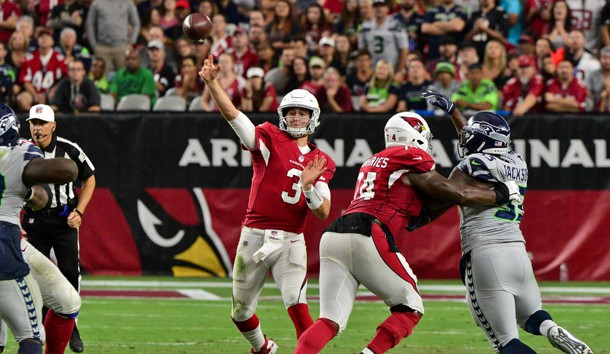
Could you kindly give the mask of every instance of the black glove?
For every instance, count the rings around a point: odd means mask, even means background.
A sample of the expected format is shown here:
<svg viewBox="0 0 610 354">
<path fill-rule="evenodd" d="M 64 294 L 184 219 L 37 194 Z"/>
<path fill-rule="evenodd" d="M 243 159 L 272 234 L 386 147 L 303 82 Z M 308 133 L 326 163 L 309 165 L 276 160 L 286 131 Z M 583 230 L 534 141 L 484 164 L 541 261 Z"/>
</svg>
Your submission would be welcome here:
<svg viewBox="0 0 610 354">
<path fill-rule="evenodd" d="M 421 94 L 421 97 L 427 100 L 431 104 L 437 107 L 451 115 L 457 107 L 451 100 L 441 93 L 430 90 L 427 90 Z"/>
<path fill-rule="evenodd" d="M 514 201 L 519 204 L 523 203 L 523 198 L 520 194 L 518 184 L 514 181 L 507 181 L 505 182 L 498 182 L 494 183 L 494 191 L 496 194 L 496 204 L 499 205 L 510 203 Z"/>
<path fill-rule="evenodd" d="M 420 214 L 416 217 L 412 218 L 409 222 L 408 226 L 406 228 L 407 231 L 413 231 L 420 227 L 425 225 L 431 222 L 431 220 L 428 214 L 428 210 L 426 207 L 422 207 Z"/>
</svg>

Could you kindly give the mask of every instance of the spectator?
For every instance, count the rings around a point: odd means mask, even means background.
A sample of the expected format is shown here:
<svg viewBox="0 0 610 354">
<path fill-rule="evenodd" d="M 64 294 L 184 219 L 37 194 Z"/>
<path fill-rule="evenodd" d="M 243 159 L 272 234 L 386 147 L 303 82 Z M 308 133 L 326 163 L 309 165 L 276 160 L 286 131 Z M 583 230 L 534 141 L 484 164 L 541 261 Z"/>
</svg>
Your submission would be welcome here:
<svg viewBox="0 0 610 354">
<path fill-rule="evenodd" d="M 303 83 L 299 88 L 307 91 L 316 96 L 317 92 L 322 88 L 324 84 L 324 80 L 323 76 L 327 66 L 323 59 L 314 56 L 310 58 L 309 63 L 310 80 Z"/>
<path fill-rule="evenodd" d="M 153 40 L 148 43 L 148 52 L 151 65 L 148 67 L 153 73 L 156 91 L 159 97 L 164 96 L 168 89 L 174 87 L 176 74 L 173 68 L 166 63 L 165 58 L 166 55 L 163 43 L 157 40 Z"/>
<path fill-rule="evenodd" d="M 605 77 L 602 82 L 602 90 L 599 96 L 600 97 L 597 102 L 596 111 L 600 113 L 610 113 L 610 77 Z"/>
<path fill-rule="evenodd" d="M 11 64 L 6 63 L 7 51 L 4 43 L 0 41 L 0 102 L 7 104 L 12 104 L 14 97 L 13 98 L 14 87 L 17 81 L 17 76 L 15 68 Z"/>
<path fill-rule="evenodd" d="M 550 20 L 544 30 L 544 37 L 549 39 L 555 48 L 561 48 L 569 42 L 569 33 L 572 28 L 572 24 L 571 19 L 572 17 L 570 8 L 565 0 L 556 0 L 551 4 L 550 13 Z"/>
<path fill-rule="evenodd" d="M 509 43 L 516 46 L 518 39 L 522 34 L 522 24 L 523 6 L 522 1 L 504 0 L 499 0 L 499 4 L 503 9 L 506 15 L 507 15 L 509 27 L 508 28 L 508 32 L 506 37 Z"/>
<path fill-rule="evenodd" d="M 291 72 L 289 82 L 287 88 L 288 91 L 291 91 L 300 87 L 306 82 L 311 80 L 309 70 L 307 58 L 300 56 L 294 58 Z"/>
<path fill-rule="evenodd" d="M 264 42 L 259 45 L 257 52 L 259 59 L 259 66 L 267 73 L 274 69 L 278 67 L 278 63 L 279 64 L 274 51 L 270 44 L 268 42 Z"/>
<path fill-rule="evenodd" d="M 348 113 L 353 110 L 350 90 L 342 84 L 340 72 L 336 68 L 330 67 L 324 71 L 323 78 L 323 86 L 317 90 L 315 96 L 319 103 L 321 112 Z"/>
<path fill-rule="evenodd" d="M 452 100 L 462 111 L 469 111 L 498 110 L 499 98 L 498 92 L 496 87 L 492 81 L 483 77 L 482 68 L 480 64 L 471 64 L 468 71 L 467 79 L 461 83 L 459 90 L 452 96 Z"/>
<path fill-rule="evenodd" d="M 50 99 L 50 105 L 53 110 L 65 113 L 97 112 L 101 110 L 100 106 L 101 100 L 100 95 L 94 83 L 86 77 L 87 72 L 84 65 L 83 61 L 79 59 L 74 59 L 68 63 L 68 79 L 61 80 L 54 95 Z"/>
<path fill-rule="evenodd" d="M 106 64 L 104 59 L 100 57 L 94 57 L 91 68 L 89 74 L 89 79 L 94 83 L 98 90 L 102 94 L 108 94 L 110 90 L 110 84 L 108 79 L 105 73 L 106 71 Z"/>
<path fill-rule="evenodd" d="M 436 59 L 430 60 L 427 61 L 425 66 L 426 70 L 429 74 L 432 74 L 436 68 L 436 65 L 440 62 L 447 62 L 457 66 L 457 61 L 458 45 L 453 36 L 449 35 L 439 37 L 439 49 L 440 57 Z"/>
<path fill-rule="evenodd" d="M 294 50 L 291 48 L 284 48 L 282 51 L 281 60 L 279 66 L 273 68 L 266 73 L 264 81 L 272 83 L 278 94 L 282 96 L 288 93 L 287 88 L 289 83 L 290 73 L 292 70 L 292 63 L 294 59 Z M 259 57 L 267 62 L 269 61 L 268 54 L 269 56 L 269 48 L 267 48 L 267 54 L 259 52 Z"/>
<path fill-rule="evenodd" d="M 421 28 L 423 34 L 427 35 L 429 48 L 428 47 L 427 60 L 439 58 L 439 40 L 441 35 L 453 35 L 457 42 L 461 42 L 463 38 L 463 32 L 465 29 L 467 18 L 466 14 L 462 8 L 456 5 L 454 0 L 442 0 L 441 5 L 433 7 L 426 12 L 424 22 Z"/>
<path fill-rule="evenodd" d="M 324 11 L 321 5 L 317 3 L 312 3 L 307 8 L 305 14 L 302 18 L 301 28 L 305 36 L 309 53 L 316 54 L 320 54 L 321 40 L 324 37 L 329 37 L 332 33 L 333 29 L 331 25 L 327 22 L 325 14 L 324 16 Z"/>
<path fill-rule="evenodd" d="M 347 36 L 349 38 L 351 46 L 357 46 L 358 36 L 358 28 L 361 22 L 360 12 L 358 8 L 358 4 L 359 0 L 346 0 L 338 22 L 335 23 L 334 28 L 334 32 Z"/>
<path fill-rule="evenodd" d="M 28 110 L 33 104 L 40 103 L 46 104 L 47 100 L 47 94 L 67 73 L 63 55 L 52 50 L 54 42 L 51 29 L 43 28 L 38 35 L 38 43 L 39 49 L 27 55 L 20 72 L 19 83 L 23 85 L 24 90 L 17 97 L 17 103 L 21 110 Z"/>
<path fill-rule="evenodd" d="M 482 68 L 483 70 L 483 77 L 493 81 L 496 87 L 502 87 L 510 77 L 504 75 L 507 64 L 507 55 L 506 50 L 503 44 L 496 40 L 490 40 L 487 44 L 484 53 Z"/>
<path fill-rule="evenodd" d="M 522 116 L 528 113 L 538 113 L 542 111 L 542 97 L 544 90 L 544 82 L 542 76 L 537 73 L 533 61 L 530 56 L 522 55 L 518 58 L 519 68 L 516 76 L 510 79 L 502 89 L 503 97 L 503 109 L 510 112 L 514 116 Z"/>
<path fill-rule="evenodd" d="M 163 0 L 163 6 L 161 12 L 160 26 L 165 30 L 177 25 L 179 23 L 175 13 L 176 6 L 177 0 Z M 186 3 L 187 7 L 190 7 L 187 0 Z M 180 0 L 178 1 L 185 2 L 185 0 Z"/>
<path fill-rule="evenodd" d="M 273 19 L 266 29 L 269 36 L 269 41 L 271 45 L 278 54 L 281 50 L 289 46 L 291 38 L 300 33 L 301 32 L 295 19 L 292 13 L 292 8 L 288 0 L 279 0 L 275 3 Z"/>
<path fill-rule="evenodd" d="M 197 57 L 194 55 L 189 55 L 181 59 L 180 72 L 176 77 L 175 86 L 177 88 L 177 92 L 179 96 L 184 98 L 189 106 L 195 97 L 201 95 L 205 87 L 202 79 L 197 74 Z"/>
<path fill-rule="evenodd" d="M 309 58 L 309 52 L 307 46 L 307 42 L 304 36 L 297 36 L 291 41 L 291 45 L 295 52 L 295 57 L 298 56 L 305 58 Z"/>
<path fill-rule="evenodd" d="M 188 0 L 178 0 L 176 3 L 176 7 L 174 11 L 177 20 L 176 24 L 164 30 L 165 35 L 172 40 L 175 40 L 184 36 L 182 28 L 182 25 L 187 16 L 191 13 L 190 5 Z"/>
<path fill-rule="evenodd" d="M 606 4 L 602 10 L 602 25 L 600 29 L 601 35 L 601 46 L 604 47 L 610 46 L 610 2 L 606 1 Z"/>
<path fill-rule="evenodd" d="M 238 7 L 235 3 L 238 1 L 226 0 L 217 0 L 216 3 L 218 8 L 218 12 L 224 14 L 227 22 L 232 24 L 237 25 L 242 21 L 242 17 L 239 12 Z M 189 2 L 186 0 L 182 0 L 184 1 Z M 245 17 L 244 20 L 245 22 Z"/>
<path fill-rule="evenodd" d="M 88 8 L 76 0 L 63 0 L 63 3 L 54 6 L 51 10 L 49 20 L 47 23 L 47 27 L 51 28 L 57 32 L 59 30 L 67 27 L 73 29 L 77 35 L 77 43 L 82 44 L 83 42 L 83 35 L 85 32 L 85 19 L 87 18 Z M 60 41 L 60 38 L 56 38 L 57 41 Z"/>
<path fill-rule="evenodd" d="M 212 29 L 211 34 L 212 44 L 210 49 L 210 53 L 216 57 L 223 53 L 227 51 L 227 49 L 233 46 L 233 38 L 228 35 L 226 17 L 222 14 L 216 14 L 212 19 Z"/>
<path fill-rule="evenodd" d="M 16 23 L 15 28 L 15 32 L 20 32 L 25 36 L 27 44 L 27 51 L 32 52 L 37 49 L 37 43 L 35 34 L 37 35 L 39 30 L 44 27 L 38 27 L 38 31 L 35 32 L 34 21 L 32 17 L 28 15 L 24 15 L 19 18 Z"/>
<path fill-rule="evenodd" d="M 399 88 L 394 81 L 394 71 L 391 63 L 382 59 L 375 64 L 375 69 L 370 81 L 365 87 L 365 94 L 360 96 L 360 110 L 365 112 L 374 113 L 385 113 L 393 111 L 398 101 Z"/>
<path fill-rule="evenodd" d="M 569 50 L 566 54 L 566 59 L 571 61 L 575 68 L 575 77 L 583 83 L 589 92 L 593 92 L 596 86 L 596 82 L 601 82 L 600 77 L 595 75 L 600 70 L 601 66 L 600 61 L 593 55 L 586 51 L 585 46 L 585 37 L 582 31 L 576 30 L 572 30 L 569 35 L 570 41 L 568 45 Z M 591 111 L 594 107 L 595 97 L 592 95 L 588 95 L 586 111 Z"/>
<path fill-rule="evenodd" d="M 333 67 L 340 70 L 340 74 L 344 75 L 345 69 L 342 64 L 339 60 L 336 51 L 335 44 L 335 40 L 330 37 L 323 37 L 319 43 L 319 56 L 323 59 L 326 64 L 325 67 Z"/>
<path fill-rule="evenodd" d="M 360 28 L 363 22 L 373 20 L 375 17 L 373 9 L 373 5 L 372 0 L 359 0 L 359 3 L 358 8 L 359 6 L 360 22 L 357 28 Z"/>
<path fill-rule="evenodd" d="M 470 42 L 466 42 L 459 46 L 457 59 L 457 63 L 456 80 L 460 82 L 467 79 L 468 72 L 470 65 L 474 64 L 479 63 L 479 57 L 477 53 L 476 49 Z"/>
<path fill-rule="evenodd" d="M 345 0 L 325 0 L 323 7 L 326 18 L 329 23 L 334 23 L 338 22 L 342 11 L 345 5 Z"/>
<path fill-rule="evenodd" d="M 578 79 L 574 77 L 574 67 L 570 61 L 564 60 L 557 65 L 557 77 L 552 79 L 546 83 L 544 98 L 544 109 L 549 112 L 561 113 L 574 112 L 581 112 L 585 111 L 587 94 L 587 89 Z"/>
<path fill-rule="evenodd" d="M 366 94 L 366 85 L 371 79 L 373 74 L 372 65 L 372 57 L 366 48 L 362 48 L 353 53 L 352 55 L 354 63 L 354 67 L 350 74 L 346 77 L 346 85 L 351 91 L 353 97 L 361 96 Z"/>
<path fill-rule="evenodd" d="M 495 0 L 480 0 L 480 10 L 473 13 L 467 26 L 468 29 L 464 37 L 464 40 L 471 41 L 477 50 L 479 57 L 484 56 L 486 46 L 490 40 L 494 39 L 503 45 L 508 42 L 506 38 L 509 26 L 508 17 L 501 7 L 500 8 Z"/>
<path fill-rule="evenodd" d="M 141 23 L 140 32 L 136 44 L 137 47 L 147 46 L 148 42 L 152 40 L 149 34 L 149 29 L 154 26 L 161 28 L 160 21 L 161 18 L 159 10 L 156 8 L 150 9 L 150 15 L 141 16 Z"/>
<path fill-rule="evenodd" d="M 151 100 L 151 106 L 154 106 L 156 99 L 156 94 L 154 77 L 152 71 L 142 66 L 136 49 L 130 49 L 125 52 L 125 57 L 126 67 L 117 71 L 111 83 L 110 92 L 114 97 L 116 102 L 119 102 L 122 97 L 131 94 L 141 94 L 149 96 Z"/>
<path fill-rule="evenodd" d="M 162 43 L 165 55 L 165 62 L 175 70 L 177 66 L 177 63 L 171 47 L 170 41 L 160 26 L 150 26 L 148 30 L 148 36 L 149 40 L 143 47 L 138 49 L 141 65 L 146 67 L 150 67 L 151 63 L 148 53 L 148 43 L 152 41 L 157 41 Z"/>
<path fill-rule="evenodd" d="M 11 37 L 8 43 L 8 54 L 5 61 L 15 69 L 16 79 L 18 79 L 20 75 L 21 68 L 26 59 L 27 49 L 27 43 L 23 34 L 19 32 L 14 32 Z M 19 91 L 15 91 L 14 94 L 20 93 Z"/>
<path fill-rule="evenodd" d="M 428 90 L 430 90 L 441 93 L 447 97 L 452 97 L 459 89 L 460 85 L 455 79 L 455 67 L 453 64 L 446 62 L 439 62 L 433 72 L 434 76 L 434 80 L 432 84 L 428 86 Z M 438 110 L 437 108 L 428 102 L 427 105 L 427 110 L 432 111 Z"/>
<path fill-rule="evenodd" d="M 433 83 L 426 79 L 426 73 L 423 62 L 419 59 L 413 59 L 409 61 L 408 68 L 408 81 L 400 86 L 398 106 L 396 110 L 400 112 L 409 110 L 410 111 L 422 111 L 427 110 L 427 101 L 420 95 Z"/>
<path fill-rule="evenodd" d="M 542 61 L 542 66 L 540 70 L 540 74 L 541 74 L 543 78 L 545 83 L 551 79 L 556 77 L 556 67 L 551 56 L 548 54 L 543 56 Z"/>
<path fill-rule="evenodd" d="M 279 106 L 277 94 L 272 84 L 264 82 L 264 70 L 259 67 L 250 67 L 247 72 L 247 77 L 246 84 L 242 93 L 241 100 L 241 110 L 245 112 L 276 112 Z"/>
<path fill-rule="evenodd" d="M 535 62 L 537 70 L 541 71 L 543 58 L 547 55 L 551 57 L 553 61 L 553 65 L 555 65 L 559 62 L 564 59 L 565 49 L 561 47 L 559 50 L 555 51 L 553 46 L 550 40 L 546 38 L 541 38 L 536 41 L 535 52 L 536 60 Z"/>
<path fill-rule="evenodd" d="M 18 18 L 22 16 L 21 10 L 17 2 L 15 2 L 8 0 L 0 0 L 0 42 L 7 43 L 15 30 L 16 25 Z"/>
<path fill-rule="evenodd" d="M 597 54 L 599 48 L 599 44 L 601 28 L 601 23 L 608 18 L 601 18 L 606 1 L 602 0 L 567 0 L 567 4 L 571 10 L 572 14 L 571 20 L 572 22 L 572 28 L 583 32 L 586 39 L 586 49 L 591 52 Z"/>
<path fill-rule="evenodd" d="M 251 67 L 257 67 L 259 64 L 259 59 L 258 55 L 254 50 L 250 48 L 247 32 L 241 27 L 237 27 L 234 32 L 233 37 L 233 47 L 226 52 L 233 56 L 235 72 L 246 79 L 247 70 Z"/>
<path fill-rule="evenodd" d="M 535 57 L 535 43 L 534 39 L 530 36 L 526 34 L 519 36 L 518 44 L 519 50 L 518 49 L 519 54 L 522 54 L 527 55 L 533 58 Z"/>
<path fill-rule="evenodd" d="M 266 22 L 262 11 L 255 9 L 249 12 L 249 28 L 251 28 L 257 26 L 264 29 L 267 25 L 267 22 Z"/>
<path fill-rule="evenodd" d="M 554 1 L 555 0 L 525 0 L 525 23 L 529 23 L 529 32 L 533 34 L 535 38 L 541 38 L 544 34 L 544 30 L 547 24 L 551 18 L 551 7 Z"/>
<path fill-rule="evenodd" d="M 226 53 L 220 55 L 218 59 L 218 65 L 220 68 L 217 78 L 221 86 L 228 96 L 235 107 L 241 107 L 241 94 L 244 89 L 246 82 L 244 78 L 236 74 L 234 70 L 234 64 L 232 56 Z M 214 111 L 218 111 L 218 108 L 211 104 L 212 100 L 211 94 L 209 88 L 206 86 L 203 91 L 201 102 L 202 110 L 209 112 Z"/>
<path fill-rule="evenodd" d="M 77 35 L 75 30 L 70 27 L 66 27 L 61 31 L 60 36 L 60 41 L 59 45 L 54 48 L 55 51 L 60 53 L 65 57 L 64 61 L 66 65 L 72 61 L 76 59 L 81 60 L 85 66 L 85 69 L 88 71 L 91 67 L 91 62 L 92 62 L 90 53 L 88 49 L 77 43 Z"/>
<path fill-rule="evenodd" d="M 270 46 L 269 41 L 267 34 L 264 29 L 264 27 L 256 26 L 257 25 L 249 27 L 248 36 L 250 44 L 253 49 L 257 51 L 259 50 L 261 46 L 265 44 Z M 275 55 L 275 51 L 274 53 L 271 55 Z"/>
<path fill-rule="evenodd" d="M 128 0 L 96 0 L 91 5 L 87 18 L 87 31 L 89 43 L 96 56 L 103 57 L 107 65 L 106 69 L 116 71 L 125 67 L 126 52 L 132 45 L 136 43 L 138 34 L 140 29 L 140 20 L 135 6 L 133 2 Z"/>
<path fill-rule="evenodd" d="M 174 49 L 176 49 L 172 52 L 175 53 L 174 57 L 178 59 L 178 63 L 181 63 L 181 60 L 186 56 L 194 54 L 193 46 L 191 44 L 187 39 L 183 38 L 178 38 L 174 43 Z"/>
<path fill-rule="evenodd" d="M 425 47 L 425 37 L 421 31 L 421 27 L 424 22 L 424 18 L 423 11 L 416 0 L 401 0 L 403 1 L 398 1 L 400 8 L 398 12 L 392 15 L 402 23 L 406 30 L 409 41 L 409 51 L 418 51 L 423 52 Z"/>
<path fill-rule="evenodd" d="M 405 66 L 406 56 L 409 50 L 409 45 L 406 31 L 400 21 L 393 17 L 389 17 L 389 0 L 373 0 L 374 14 L 374 18 L 363 22 L 359 31 L 358 44 L 358 48 L 367 48 L 372 55 L 374 65 L 381 59 L 389 61 L 396 70 L 394 72 L 401 77 L 393 78 L 398 81 L 402 78 L 402 73 Z"/>
<path fill-rule="evenodd" d="M 593 86 L 591 90 L 591 94 L 593 97 L 597 107 L 598 102 L 603 88 L 603 84 L 606 79 L 610 77 L 610 47 L 603 47 L 600 52 L 600 69 L 590 76 L 595 78 Z"/>
</svg>

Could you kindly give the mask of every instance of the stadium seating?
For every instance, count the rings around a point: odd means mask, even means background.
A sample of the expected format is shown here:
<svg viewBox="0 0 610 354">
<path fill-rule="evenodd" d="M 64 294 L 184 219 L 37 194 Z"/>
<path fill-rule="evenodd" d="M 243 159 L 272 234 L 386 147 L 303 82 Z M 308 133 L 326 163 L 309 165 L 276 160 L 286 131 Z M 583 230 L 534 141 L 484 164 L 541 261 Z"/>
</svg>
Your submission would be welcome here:
<svg viewBox="0 0 610 354">
<path fill-rule="evenodd" d="M 123 96 L 120 100 L 116 108 L 117 111 L 150 111 L 151 105 L 151 101 L 149 96 L 141 94 L 128 94 L 130 95 Z"/>
<path fill-rule="evenodd" d="M 101 99 L 101 103 L 100 106 L 102 111 L 114 111 L 115 107 L 115 97 L 110 94 L 102 94 L 100 95 Z"/>
<path fill-rule="evenodd" d="M 186 101 L 183 97 L 179 96 L 164 96 L 158 98 L 154 106 L 153 107 L 153 111 L 177 111 L 184 112 L 186 109 Z"/>
</svg>

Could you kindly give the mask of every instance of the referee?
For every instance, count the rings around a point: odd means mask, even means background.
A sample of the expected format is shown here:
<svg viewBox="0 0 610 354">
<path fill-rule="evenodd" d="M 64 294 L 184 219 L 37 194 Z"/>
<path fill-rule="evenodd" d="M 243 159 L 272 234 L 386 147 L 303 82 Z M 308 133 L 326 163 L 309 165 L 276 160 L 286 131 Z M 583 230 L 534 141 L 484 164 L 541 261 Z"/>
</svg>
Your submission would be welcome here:
<svg viewBox="0 0 610 354">
<path fill-rule="evenodd" d="M 83 220 L 86 208 L 90 201 L 96 185 L 94 166 L 84 152 L 77 144 L 57 136 L 55 132 L 56 126 L 54 112 L 49 105 L 37 104 L 30 109 L 28 121 L 33 142 L 42 149 L 45 158 L 65 157 L 74 161 L 78 167 L 78 178 L 82 183 L 82 188 L 80 194 L 76 196 L 74 183 L 59 185 L 49 185 L 51 191 L 48 205 L 41 211 L 35 212 L 26 206 L 22 226 L 27 235 L 28 241 L 45 256 L 50 257 L 51 249 L 53 249 L 60 270 L 78 292 L 80 288 L 80 272 L 78 230 Z M 83 343 L 75 324 L 69 343 L 71 351 L 79 353 L 83 351 Z"/>
</svg>

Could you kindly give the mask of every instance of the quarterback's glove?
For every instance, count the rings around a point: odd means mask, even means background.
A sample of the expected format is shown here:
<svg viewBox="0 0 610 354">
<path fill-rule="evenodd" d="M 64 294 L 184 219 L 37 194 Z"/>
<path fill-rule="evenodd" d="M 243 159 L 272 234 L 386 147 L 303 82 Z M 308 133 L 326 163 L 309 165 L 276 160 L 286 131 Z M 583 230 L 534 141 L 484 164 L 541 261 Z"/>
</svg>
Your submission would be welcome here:
<svg viewBox="0 0 610 354">
<path fill-rule="evenodd" d="M 498 182 L 494 184 L 494 191 L 496 194 L 496 204 L 499 205 L 509 203 L 513 201 L 517 202 L 517 204 L 523 203 L 523 198 L 519 191 L 519 187 L 515 181 L 508 181 L 504 182 Z"/>
<path fill-rule="evenodd" d="M 451 100 L 441 93 L 430 90 L 427 90 L 421 94 L 421 97 L 427 100 L 431 104 L 437 107 L 451 115 L 455 110 L 456 106 Z"/>
</svg>

